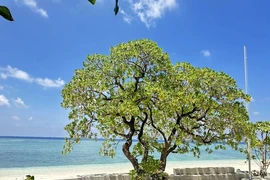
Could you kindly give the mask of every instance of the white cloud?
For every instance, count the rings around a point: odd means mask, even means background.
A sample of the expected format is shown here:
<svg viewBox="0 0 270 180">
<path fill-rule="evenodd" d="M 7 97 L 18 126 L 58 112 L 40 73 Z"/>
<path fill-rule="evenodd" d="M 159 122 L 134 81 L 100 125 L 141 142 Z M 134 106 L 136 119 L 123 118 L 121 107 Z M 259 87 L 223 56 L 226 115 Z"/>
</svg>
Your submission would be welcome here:
<svg viewBox="0 0 270 180">
<path fill-rule="evenodd" d="M 56 79 L 58 80 L 52 80 L 47 78 L 41 79 L 42 78 L 37 78 L 35 79 L 36 83 L 37 83 L 42 86 L 47 87 L 61 87 L 63 86 L 65 82 L 60 78 Z"/>
<path fill-rule="evenodd" d="M 18 99 L 14 100 L 15 105 L 18 107 L 26 108 L 29 106 L 25 105 L 24 101 L 20 98 L 16 98 Z"/>
<path fill-rule="evenodd" d="M 21 119 L 17 116 L 11 116 L 11 119 L 15 120 L 19 120 Z"/>
<path fill-rule="evenodd" d="M 2 73 L 0 74 L 3 79 L 8 79 L 6 78 L 10 77 L 22 80 L 29 82 L 34 82 L 42 86 L 47 87 L 52 87 L 50 88 L 57 87 L 61 87 L 66 83 L 60 78 L 54 80 L 47 78 L 36 78 L 32 77 L 26 72 L 10 66 L 8 66 L 4 68 L 2 67 L 0 67 L 0 73 L 2 70 Z"/>
<path fill-rule="evenodd" d="M 148 28 L 155 25 L 155 21 L 158 19 L 162 18 L 167 10 L 171 10 L 177 7 L 178 6 L 176 0 L 129 0 L 129 2 L 131 5 L 132 10 L 140 19 Z"/>
<path fill-rule="evenodd" d="M 211 55 L 210 51 L 208 50 L 202 50 L 200 53 L 205 57 L 210 57 Z"/>
<path fill-rule="evenodd" d="M 260 115 L 260 113 L 255 111 L 254 113 L 253 111 L 253 115 Z"/>
<path fill-rule="evenodd" d="M 3 90 L 5 88 L 2 86 L 0 86 L 0 90 Z"/>
<path fill-rule="evenodd" d="M 251 98 L 251 102 L 255 102 L 255 100 L 252 96 Z"/>
<path fill-rule="evenodd" d="M 33 11 L 37 13 L 43 17 L 46 18 L 48 18 L 48 15 L 46 10 L 42 8 L 40 8 L 37 4 L 36 0 L 15 0 L 16 2 L 20 2 L 18 1 L 22 2 L 22 3 Z"/>
<path fill-rule="evenodd" d="M 120 12 L 123 16 L 123 20 L 127 23 L 130 24 L 132 22 L 133 18 L 133 17 L 127 14 L 124 10 L 120 10 Z"/>
<path fill-rule="evenodd" d="M 0 95 L 0 106 L 10 106 L 9 101 L 4 95 Z"/>
<path fill-rule="evenodd" d="M 16 68 L 12 68 L 11 66 L 7 66 L 6 68 L 2 68 L 0 69 L 4 71 L 4 73 L 1 73 L 1 77 L 4 79 L 8 79 L 6 78 L 11 77 L 27 81 L 31 82 L 32 80 L 33 79 L 29 77 L 31 76 L 27 73 L 23 71 Z"/>
<path fill-rule="evenodd" d="M 29 121 L 33 120 L 33 117 L 29 117 L 28 119 Z"/>
</svg>

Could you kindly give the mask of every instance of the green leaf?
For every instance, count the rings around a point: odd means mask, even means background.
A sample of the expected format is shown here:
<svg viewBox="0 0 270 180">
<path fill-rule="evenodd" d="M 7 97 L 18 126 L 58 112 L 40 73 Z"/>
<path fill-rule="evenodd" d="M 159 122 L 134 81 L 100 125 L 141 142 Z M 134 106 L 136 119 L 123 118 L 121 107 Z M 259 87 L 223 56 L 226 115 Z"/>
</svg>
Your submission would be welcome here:
<svg viewBox="0 0 270 180">
<path fill-rule="evenodd" d="M 115 8 L 114 9 L 115 15 L 117 15 L 119 10 L 118 1 L 119 0 L 116 0 L 115 3 Z"/>
<path fill-rule="evenodd" d="M 96 2 L 96 0 L 88 0 L 93 6 Z"/>
<path fill-rule="evenodd" d="M 14 20 L 8 8 L 4 6 L 0 6 L 0 15 L 7 20 L 11 21 L 15 21 Z"/>
</svg>

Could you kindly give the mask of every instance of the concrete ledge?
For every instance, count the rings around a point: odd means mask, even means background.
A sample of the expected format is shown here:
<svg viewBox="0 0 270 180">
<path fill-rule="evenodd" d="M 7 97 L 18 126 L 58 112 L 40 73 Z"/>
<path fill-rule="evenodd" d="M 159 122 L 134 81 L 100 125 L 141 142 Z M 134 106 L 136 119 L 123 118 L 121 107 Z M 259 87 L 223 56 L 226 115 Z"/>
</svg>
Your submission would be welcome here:
<svg viewBox="0 0 270 180">
<path fill-rule="evenodd" d="M 232 167 L 207 167 L 205 168 L 186 168 L 182 169 L 178 168 L 173 169 L 173 173 L 176 175 L 202 175 L 207 174 L 205 175 L 212 174 L 222 174 L 235 173 L 235 169 Z"/>
<path fill-rule="evenodd" d="M 172 180 L 239 180 L 243 177 L 236 174 L 211 174 L 209 175 L 171 175 L 170 178 Z"/>
<path fill-rule="evenodd" d="M 182 169 L 178 168 L 173 169 L 174 174 L 170 175 L 170 180 L 240 180 L 245 177 L 246 177 L 246 175 L 241 173 L 236 173 L 233 167 L 208 167 L 206 168 L 186 168 Z M 123 174 L 95 174 L 89 175 L 79 176 L 76 178 L 64 179 L 60 179 L 63 180 L 130 180 L 130 178 L 129 174 Z"/>
</svg>

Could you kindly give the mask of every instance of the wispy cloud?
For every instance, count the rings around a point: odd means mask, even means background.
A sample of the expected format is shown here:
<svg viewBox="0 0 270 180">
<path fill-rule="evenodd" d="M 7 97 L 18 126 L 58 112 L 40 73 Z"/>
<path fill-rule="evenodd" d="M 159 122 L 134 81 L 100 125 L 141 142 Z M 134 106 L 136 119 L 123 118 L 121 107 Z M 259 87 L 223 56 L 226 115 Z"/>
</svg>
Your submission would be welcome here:
<svg viewBox="0 0 270 180">
<path fill-rule="evenodd" d="M 1 73 L 1 77 L 4 79 L 8 79 L 6 78 L 11 77 L 27 81 L 31 82 L 33 80 L 28 73 L 25 72 L 16 68 L 12 68 L 11 66 L 7 66 L 6 68 L 0 68 L 0 71 L 3 71 L 3 73 Z"/>
<path fill-rule="evenodd" d="M 0 90 L 3 90 L 4 88 L 4 86 L 0 86 Z"/>
<path fill-rule="evenodd" d="M 58 80 L 52 80 L 47 78 L 41 79 L 43 78 L 36 78 L 35 81 L 36 83 L 42 86 L 47 87 L 62 87 L 64 85 L 64 81 L 60 78 L 56 79 Z"/>
<path fill-rule="evenodd" d="M 203 50 L 199 52 L 205 57 L 210 57 L 211 55 L 210 51 L 208 50 Z"/>
<path fill-rule="evenodd" d="M 60 78 L 54 80 L 47 78 L 35 78 L 30 76 L 27 72 L 20 70 L 16 68 L 12 68 L 11 66 L 8 66 L 4 68 L 2 67 L 0 67 L 0 72 L 2 71 L 1 75 L 0 73 L 2 79 L 6 79 L 9 77 L 10 77 L 26 81 L 31 83 L 33 82 L 38 84 L 44 87 L 52 88 L 55 87 L 61 87 L 66 83 Z"/>
<path fill-rule="evenodd" d="M 130 24 L 132 22 L 133 18 L 133 17 L 127 14 L 124 10 L 120 10 L 120 12 L 123 16 L 123 20 L 127 23 Z"/>
<path fill-rule="evenodd" d="M 3 95 L 1 93 L 0 98 L 0 106 L 10 106 L 9 100 Z"/>
<path fill-rule="evenodd" d="M 48 18 L 48 14 L 46 10 L 42 8 L 40 8 L 37 4 L 36 0 L 16 0 L 14 1 L 19 2 L 31 9 L 33 12 L 37 13 L 41 16 L 45 18 Z"/>
<path fill-rule="evenodd" d="M 18 99 L 13 100 L 16 107 L 27 108 L 28 108 L 28 107 L 21 98 L 16 98 Z"/>
<path fill-rule="evenodd" d="M 11 119 L 14 120 L 19 120 L 21 119 L 17 116 L 11 116 Z"/>
<path fill-rule="evenodd" d="M 28 119 L 29 121 L 33 120 L 33 117 L 29 117 Z"/>
<path fill-rule="evenodd" d="M 158 19 L 162 18 L 167 10 L 171 10 L 179 6 L 178 5 L 176 1 L 177 0 L 129 0 L 128 2 L 130 3 L 132 11 L 134 12 L 136 16 L 138 16 L 141 21 L 149 28 L 152 26 L 155 26 L 155 21 Z"/>
<path fill-rule="evenodd" d="M 254 114 L 252 115 L 258 116 L 256 115 L 260 115 L 260 113 L 256 111 L 252 113 Z"/>
<path fill-rule="evenodd" d="M 252 96 L 251 98 L 251 102 L 255 102 L 255 100 Z"/>
</svg>

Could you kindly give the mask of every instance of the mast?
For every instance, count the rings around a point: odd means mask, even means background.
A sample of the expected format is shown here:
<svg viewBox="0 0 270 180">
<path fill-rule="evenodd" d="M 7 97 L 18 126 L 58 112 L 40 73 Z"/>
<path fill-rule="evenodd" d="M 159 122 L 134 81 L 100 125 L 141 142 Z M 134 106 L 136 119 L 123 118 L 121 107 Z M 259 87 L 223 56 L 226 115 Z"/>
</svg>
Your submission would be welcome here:
<svg viewBox="0 0 270 180">
<path fill-rule="evenodd" d="M 248 83 L 247 68 L 247 57 L 246 46 L 244 46 L 244 61 L 245 77 L 245 93 L 248 94 Z M 251 168 L 251 149 L 250 140 L 248 137 L 247 141 L 248 151 L 248 162 L 249 174 L 249 178 L 250 180 L 252 179 Z M 249 104 L 250 103 L 246 102 L 246 109 L 249 116 Z"/>
</svg>

